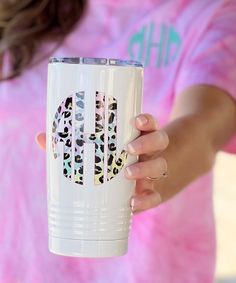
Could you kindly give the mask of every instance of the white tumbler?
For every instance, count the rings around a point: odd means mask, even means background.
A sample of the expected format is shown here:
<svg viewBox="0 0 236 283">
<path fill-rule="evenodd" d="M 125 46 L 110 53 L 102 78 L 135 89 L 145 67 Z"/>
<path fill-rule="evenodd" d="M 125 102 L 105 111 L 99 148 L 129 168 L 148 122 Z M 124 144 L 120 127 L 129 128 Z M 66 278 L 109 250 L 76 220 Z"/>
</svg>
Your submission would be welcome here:
<svg viewBox="0 0 236 283">
<path fill-rule="evenodd" d="M 128 240 L 131 223 L 132 213 L 130 201 L 135 189 L 135 181 L 126 179 L 124 173 L 125 167 L 137 161 L 138 157 L 129 155 L 126 150 L 126 145 L 140 134 L 135 127 L 135 118 L 141 111 L 143 80 L 143 67 L 139 62 L 113 59 L 97 58 L 78 58 L 50 58 L 48 72 L 47 119 L 47 144 L 46 148 L 47 160 L 47 191 L 49 242 L 49 250 L 56 254 L 68 256 L 89 257 L 101 257 L 120 256 L 126 254 L 128 249 Z"/>
</svg>

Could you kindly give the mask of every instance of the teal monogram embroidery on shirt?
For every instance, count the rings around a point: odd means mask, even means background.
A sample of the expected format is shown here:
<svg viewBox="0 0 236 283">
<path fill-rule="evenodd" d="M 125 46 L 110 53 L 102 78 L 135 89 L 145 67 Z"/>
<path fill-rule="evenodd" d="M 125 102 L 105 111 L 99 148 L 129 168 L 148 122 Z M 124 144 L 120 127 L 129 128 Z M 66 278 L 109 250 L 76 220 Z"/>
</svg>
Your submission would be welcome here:
<svg viewBox="0 0 236 283">
<path fill-rule="evenodd" d="M 146 66 L 155 66 L 159 68 L 170 65 L 174 60 L 175 61 L 179 54 L 181 47 L 182 40 L 180 34 L 175 30 L 174 26 L 170 25 L 162 24 L 158 27 L 152 22 L 148 25 L 144 26 L 138 31 L 131 35 L 128 48 L 128 54 L 132 60 L 137 60 L 141 62 Z"/>
</svg>

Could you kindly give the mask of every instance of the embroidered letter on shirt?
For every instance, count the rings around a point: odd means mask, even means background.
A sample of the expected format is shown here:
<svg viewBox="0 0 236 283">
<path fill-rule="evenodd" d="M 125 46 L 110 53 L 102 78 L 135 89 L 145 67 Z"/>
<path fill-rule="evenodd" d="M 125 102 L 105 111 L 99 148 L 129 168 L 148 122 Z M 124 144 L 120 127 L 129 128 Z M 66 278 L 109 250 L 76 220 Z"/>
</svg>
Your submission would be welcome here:
<svg viewBox="0 0 236 283">
<path fill-rule="evenodd" d="M 165 24 L 160 25 L 158 30 L 155 25 L 152 21 L 148 26 L 144 26 L 138 31 L 132 34 L 129 42 L 128 51 L 129 55 L 132 60 L 137 60 L 141 62 L 146 66 L 154 66 L 158 68 L 165 66 L 167 66 L 174 61 L 175 61 L 179 54 L 181 47 L 182 40 L 180 34 L 176 31 L 172 25 L 168 26 Z"/>
</svg>

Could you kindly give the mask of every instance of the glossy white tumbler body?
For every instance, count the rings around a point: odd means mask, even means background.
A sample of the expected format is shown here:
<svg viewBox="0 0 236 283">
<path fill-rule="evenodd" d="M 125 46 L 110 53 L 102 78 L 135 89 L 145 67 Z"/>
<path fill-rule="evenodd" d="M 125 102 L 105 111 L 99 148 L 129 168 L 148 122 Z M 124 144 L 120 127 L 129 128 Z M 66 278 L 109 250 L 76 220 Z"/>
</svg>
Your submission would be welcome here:
<svg viewBox="0 0 236 283">
<path fill-rule="evenodd" d="M 46 147 L 47 161 L 48 226 L 49 230 L 49 250 L 54 253 L 62 255 L 85 257 L 103 257 L 124 255 L 128 249 L 128 240 L 132 216 L 130 201 L 135 189 L 135 181 L 127 180 L 124 175 L 124 170 L 126 166 L 137 161 L 137 156 L 132 156 L 127 153 L 126 148 L 127 143 L 135 139 L 139 134 L 134 123 L 134 119 L 141 111 L 143 80 L 143 66 L 137 62 L 112 59 L 96 58 L 51 58 L 48 67 L 47 122 L 47 143 Z"/>
</svg>

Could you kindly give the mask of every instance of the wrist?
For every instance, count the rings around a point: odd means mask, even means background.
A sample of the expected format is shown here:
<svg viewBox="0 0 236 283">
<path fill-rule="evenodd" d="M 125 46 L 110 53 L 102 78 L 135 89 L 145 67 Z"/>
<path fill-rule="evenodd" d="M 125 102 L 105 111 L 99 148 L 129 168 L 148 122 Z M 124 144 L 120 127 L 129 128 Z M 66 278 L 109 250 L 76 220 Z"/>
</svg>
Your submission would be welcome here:
<svg viewBox="0 0 236 283">
<path fill-rule="evenodd" d="M 185 187 L 191 182 L 202 175 L 210 171 L 214 165 L 216 152 L 215 152 L 207 132 L 203 130 L 201 121 L 198 117 L 190 116 L 186 116 L 171 121 L 163 130 L 166 131 L 169 137 L 169 144 L 166 150 L 158 154 L 166 159 L 168 168 L 168 178 L 163 179 L 155 183 L 156 188 L 161 194 L 163 200 L 167 200 Z"/>
<path fill-rule="evenodd" d="M 214 161 L 216 153 L 213 140 L 215 139 L 212 133 L 207 125 L 207 121 L 200 115 L 189 115 L 171 121 L 164 129 L 167 133 L 169 137 L 170 141 L 169 145 L 166 151 L 168 151 L 172 154 L 176 154 L 178 151 L 178 155 L 187 158 L 192 158 L 201 160 L 201 164 L 204 172 L 212 168 Z"/>
</svg>

